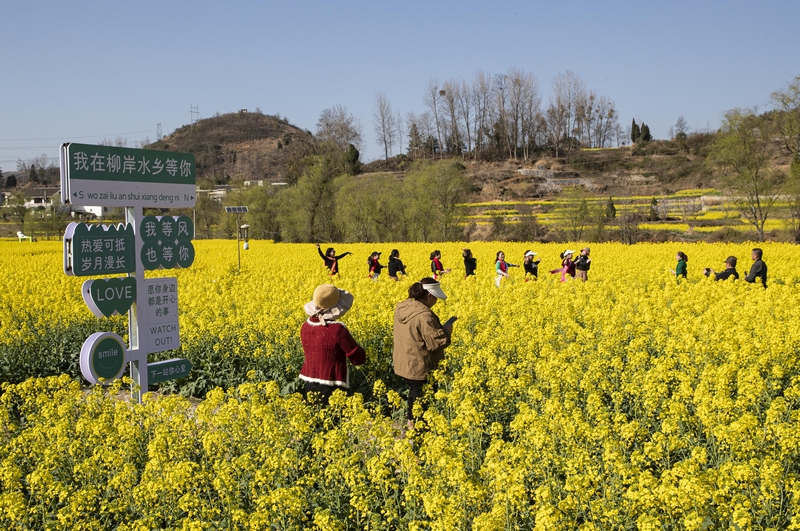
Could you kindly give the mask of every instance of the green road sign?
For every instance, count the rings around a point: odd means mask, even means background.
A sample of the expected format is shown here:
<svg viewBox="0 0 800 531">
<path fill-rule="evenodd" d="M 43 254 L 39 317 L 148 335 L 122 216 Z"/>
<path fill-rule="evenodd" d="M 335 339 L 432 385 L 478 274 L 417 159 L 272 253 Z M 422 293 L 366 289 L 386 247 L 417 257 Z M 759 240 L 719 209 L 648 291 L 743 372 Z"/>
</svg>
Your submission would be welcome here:
<svg viewBox="0 0 800 531">
<path fill-rule="evenodd" d="M 124 370 L 126 359 L 126 348 L 121 338 L 116 334 L 109 332 L 98 332 L 91 335 L 83 344 L 80 355 L 80 363 L 81 371 L 85 379 L 93 384 L 98 382 L 100 378 L 110 381 L 120 377 Z"/>
<path fill-rule="evenodd" d="M 98 280 L 88 280 L 83 283 L 82 290 L 83 299 L 92 312 L 98 317 L 110 317 L 114 315 L 121 315 L 127 313 L 136 299 L 136 277 L 121 277 Z"/>
<path fill-rule="evenodd" d="M 194 154 L 71 143 L 64 143 L 61 148 L 61 186 L 62 202 L 66 204 L 104 206 L 143 206 L 163 208 L 172 207 L 193 207 L 196 201 L 195 190 L 196 171 Z"/>
<path fill-rule="evenodd" d="M 178 379 L 188 376 L 192 368 L 192 363 L 187 359 L 176 358 L 164 361 L 152 363 L 147 365 L 149 384 L 155 384 L 174 379 Z"/>
<path fill-rule="evenodd" d="M 145 216 L 140 225 L 140 233 L 143 241 L 143 245 L 140 257 L 145 270 L 181 268 L 187 268 L 193 263 L 195 252 L 191 239 L 194 234 L 194 228 L 191 219 L 187 216 Z"/>
<path fill-rule="evenodd" d="M 135 238 L 133 226 L 128 224 L 113 225 L 109 226 L 96 224 L 76 223 L 69 223 L 64 236 L 64 270 L 66 274 L 74 276 L 92 276 L 135 272 L 136 268 L 135 251 Z"/>
</svg>

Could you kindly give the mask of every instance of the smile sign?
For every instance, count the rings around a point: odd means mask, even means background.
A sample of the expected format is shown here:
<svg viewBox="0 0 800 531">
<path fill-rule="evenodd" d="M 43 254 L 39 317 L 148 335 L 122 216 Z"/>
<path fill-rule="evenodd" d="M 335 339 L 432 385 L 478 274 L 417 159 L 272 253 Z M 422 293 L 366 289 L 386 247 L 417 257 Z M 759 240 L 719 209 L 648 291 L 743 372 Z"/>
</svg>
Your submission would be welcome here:
<svg viewBox="0 0 800 531">
<path fill-rule="evenodd" d="M 136 299 L 136 277 L 131 277 L 114 278 L 84 281 L 82 288 L 82 297 L 96 317 L 110 317 L 114 315 L 121 315 L 127 313 Z"/>
<path fill-rule="evenodd" d="M 93 384 L 98 383 L 101 379 L 108 382 L 120 377 L 124 371 L 127 351 L 123 340 L 116 334 L 108 332 L 98 332 L 91 335 L 84 343 L 81 350 L 80 359 L 81 372 L 86 380 Z"/>
</svg>

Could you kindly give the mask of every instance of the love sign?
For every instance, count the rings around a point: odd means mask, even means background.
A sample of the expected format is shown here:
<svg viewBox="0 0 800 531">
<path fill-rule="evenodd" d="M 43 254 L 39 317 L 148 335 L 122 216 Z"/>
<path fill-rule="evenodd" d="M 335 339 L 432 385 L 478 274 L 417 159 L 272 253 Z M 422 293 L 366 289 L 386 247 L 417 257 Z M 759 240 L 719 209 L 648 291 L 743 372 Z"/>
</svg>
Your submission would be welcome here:
<svg viewBox="0 0 800 531">
<path fill-rule="evenodd" d="M 95 316 L 100 317 L 110 317 L 114 315 L 121 315 L 127 313 L 136 299 L 136 277 L 120 277 L 106 279 L 88 280 L 83 283 L 82 290 L 83 299 Z"/>
</svg>

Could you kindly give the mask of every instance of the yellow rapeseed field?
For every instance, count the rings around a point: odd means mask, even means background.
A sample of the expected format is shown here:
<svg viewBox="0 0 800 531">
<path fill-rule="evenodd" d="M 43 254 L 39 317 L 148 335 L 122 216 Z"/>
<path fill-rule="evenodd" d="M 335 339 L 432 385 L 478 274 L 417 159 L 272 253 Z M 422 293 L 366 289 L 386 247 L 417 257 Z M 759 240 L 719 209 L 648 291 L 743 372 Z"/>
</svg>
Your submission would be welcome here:
<svg viewBox="0 0 800 531">
<path fill-rule="evenodd" d="M 238 272 L 235 242 L 196 241 L 196 261 L 190 269 L 147 274 L 178 277 L 182 350 L 151 355 L 151 360 L 177 356 L 191 358 L 195 370 L 186 381 L 170 382 L 139 404 L 127 400 L 126 381 L 87 390 L 78 378 L 77 350 L 92 331 L 110 330 L 125 335 L 125 319 L 95 319 L 80 297 L 81 279 L 64 276 L 59 243 L 0 242 L 0 263 L 5 280 L 0 298 L 0 374 L 5 381 L 0 396 L 0 529 L 325 529 L 491 530 L 722 529 L 800 529 L 800 381 L 800 313 L 796 309 L 800 273 L 793 261 L 796 245 L 762 244 L 769 269 L 769 289 L 739 281 L 715 282 L 702 274 L 703 266 L 723 270 L 726 256 L 737 255 L 742 276 L 749 270 L 751 244 L 593 244 L 589 283 L 565 282 L 547 272 L 559 265 L 558 252 L 584 244 L 490 243 L 336 244 L 336 251 L 354 253 L 340 261 L 342 275 L 333 282 L 355 294 L 355 306 L 342 320 L 368 352 L 365 366 L 352 371 L 356 394 L 336 393 L 326 410 L 306 404 L 295 391 L 302 357 L 298 334 L 313 288 L 330 279 L 314 246 L 251 241 Z M 422 429 L 404 432 L 404 388 L 392 377 L 392 312 L 412 282 L 429 274 L 429 254 L 436 248 L 452 272 L 441 280 L 448 299 L 433 307 L 441 318 L 457 315 L 453 342 L 427 393 L 428 407 Z M 368 280 L 366 259 L 372 250 L 382 251 L 384 262 L 392 248 L 399 249 L 411 277 L 400 282 Z M 497 288 L 494 283 L 494 256 L 501 249 L 517 265 L 528 248 L 542 258 L 538 282 L 524 282 L 521 267 Z M 677 250 L 689 254 L 688 279 L 678 282 L 671 273 Z M 464 279 L 461 248 L 469 245 L 478 261 L 477 276 Z"/>
</svg>

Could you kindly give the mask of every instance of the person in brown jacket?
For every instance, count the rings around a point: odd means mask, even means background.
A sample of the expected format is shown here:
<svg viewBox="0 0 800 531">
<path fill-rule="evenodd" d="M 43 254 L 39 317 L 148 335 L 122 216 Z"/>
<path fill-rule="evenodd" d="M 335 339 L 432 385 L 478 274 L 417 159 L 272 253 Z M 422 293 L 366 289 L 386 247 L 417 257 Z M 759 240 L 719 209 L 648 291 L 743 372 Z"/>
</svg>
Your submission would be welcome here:
<svg viewBox="0 0 800 531">
<path fill-rule="evenodd" d="M 394 347 L 393 354 L 394 372 L 409 385 L 407 418 L 409 422 L 409 426 L 413 426 L 413 405 L 422 394 L 422 388 L 430 371 L 435 370 L 438 364 L 444 357 L 444 349 L 451 344 L 452 327 L 455 317 L 453 317 L 443 325 L 431 309 L 439 299 L 445 300 L 446 296 L 442 290 L 439 282 L 431 278 L 425 278 L 410 286 L 408 292 L 408 298 L 397 304 L 394 319 Z"/>
</svg>

